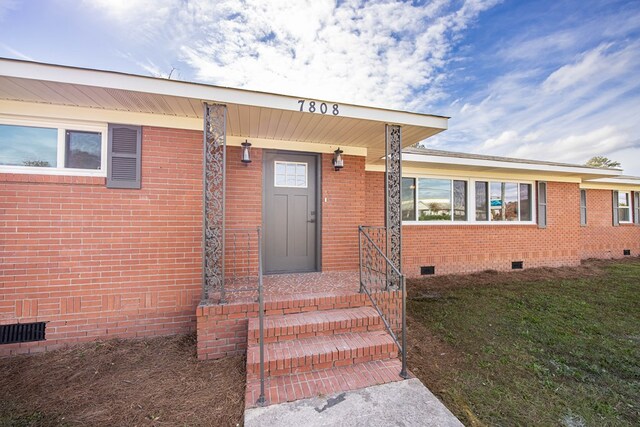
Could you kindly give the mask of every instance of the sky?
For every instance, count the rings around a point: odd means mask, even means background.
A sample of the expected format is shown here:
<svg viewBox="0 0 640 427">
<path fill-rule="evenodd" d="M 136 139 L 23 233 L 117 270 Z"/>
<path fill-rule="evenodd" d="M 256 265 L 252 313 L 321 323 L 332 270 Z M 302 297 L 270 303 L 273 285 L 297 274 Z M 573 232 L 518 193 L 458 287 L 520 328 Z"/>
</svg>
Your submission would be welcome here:
<svg viewBox="0 0 640 427">
<path fill-rule="evenodd" d="M 0 57 L 20 59 L 157 76 L 334 101 L 413 111 L 451 117 L 448 130 L 423 142 L 425 146 L 438 149 L 584 164 L 591 156 L 602 155 L 621 162 L 626 174 L 640 176 L 640 1 L 540 0 L 536 1 L 462 0 L 456 1 L 256 0 L 233 1 L 177 0 L 0 0 Z"/>
</svg>

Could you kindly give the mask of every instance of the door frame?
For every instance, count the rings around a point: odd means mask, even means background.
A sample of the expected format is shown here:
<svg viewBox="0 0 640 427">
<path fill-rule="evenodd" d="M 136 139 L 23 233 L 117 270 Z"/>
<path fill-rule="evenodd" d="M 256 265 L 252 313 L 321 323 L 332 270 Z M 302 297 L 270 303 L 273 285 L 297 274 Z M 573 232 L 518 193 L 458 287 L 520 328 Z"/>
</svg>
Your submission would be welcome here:
<svg viewBox="0 0 640 427">
<path fill-rule="evenodd" d="M 265 230 L 266 206 L 266 196 L 267 174 L 265 173 L 267 161 L 266 153 L 290 155 L 308 155 L 314 157 L 316 162 L 316 183 L 315 187 L 316 195 L 316 234 L 315 238 L 316 242 L 316 269 L 308 272 L 322 272 L 322 229 L 323 225 L 322 216 L 322 154 L 311 152 L 286 150 L 272 149 L 263 149 L 262 162 L 262 191 L 261 222 L 262 230 Z M 263 266 L 266 247 L 266 239 L 262 238 L 262 242 Z M 293 273 L 284 271 L 285 272 L 263 273 L 266 274 L 286 274 L 307 273 L 305 272 L 297 272 Z"/>
</svg>

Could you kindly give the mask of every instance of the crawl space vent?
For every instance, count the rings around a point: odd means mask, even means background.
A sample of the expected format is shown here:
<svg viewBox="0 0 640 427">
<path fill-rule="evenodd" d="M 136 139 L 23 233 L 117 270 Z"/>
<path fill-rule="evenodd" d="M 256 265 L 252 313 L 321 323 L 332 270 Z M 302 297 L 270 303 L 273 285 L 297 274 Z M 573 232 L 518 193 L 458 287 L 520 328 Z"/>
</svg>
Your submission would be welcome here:
<svg viewBox="0 0 640 427">
<path fill-rule="evenodd" d="M 45 340 L 45 334 L 46 322 L 36 322 L 34 323 L 24 323 L 18 324 L 0 325 L 0 344 L 6 344 L 39 341 Z"/>
<path fill-rule="evenodd" d="M 423 275 L 434 275 L 435 273 L 435 266 L 421 266 L 420 269 L 420 274 Z"/>
<path fill-rule="evenodd" d="M 631 250 L 629 249 L 625 249 L 624 248 L 623 253 L 626 256 L 630 256 L 631 254 Z"/>
<path fill-rule="evenodd" d="M 513 261 L 512 264 L 512 269 L 523 269 L 523 261 Z"/>
</svg>

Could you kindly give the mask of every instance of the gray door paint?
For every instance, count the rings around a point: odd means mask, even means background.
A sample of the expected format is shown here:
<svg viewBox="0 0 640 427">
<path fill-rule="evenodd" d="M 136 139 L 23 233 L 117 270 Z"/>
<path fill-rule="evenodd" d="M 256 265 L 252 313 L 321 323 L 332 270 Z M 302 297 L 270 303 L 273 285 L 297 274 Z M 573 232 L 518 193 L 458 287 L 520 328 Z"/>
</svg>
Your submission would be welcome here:
<svg viewBox="0 0 640 427">
<path fill-rule="evenodd" d="M 269 273 L 302 272 L 317 271 L 317 243 L 316 239 L 319 216 L 317 206 L 317 156 L 312 154 L 297 154 L 274 152 L 266 152 L 264 163 L 264 182 L 265 194 L 263 218 L 264 224 L 264 272 Z M 275 162 L 284 162 L 306 164 L 306 188 L 287 186 L 276 186 L 275 177 Z"/>
</svg>

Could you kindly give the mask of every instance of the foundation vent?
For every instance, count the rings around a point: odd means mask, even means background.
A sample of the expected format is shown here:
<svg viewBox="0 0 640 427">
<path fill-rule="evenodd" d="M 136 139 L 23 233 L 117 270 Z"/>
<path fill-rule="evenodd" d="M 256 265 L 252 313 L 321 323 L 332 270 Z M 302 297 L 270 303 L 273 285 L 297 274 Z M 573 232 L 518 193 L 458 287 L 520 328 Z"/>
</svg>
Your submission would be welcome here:
<svg viewBox="0 0 640 427">
<path fill-rule="evenodd" d="M 435 273 L 435 266 L 421 266 L 420 269 L 420 274 L 423 275 L 434 275 Z"/>
<path fill-rule="evenodd" d="M 624 249 L 623 251 L 623 255 L 626 256 L 630 256 L 631 254 L 631 250 L 629 249 Z"/>
<path fill-rule="evenodd" d="M 512 264 L 511 268 L 515 270 L 516 269 L 523 269 L 523 261 L 513 261 Z"/>
<path fill-rule="evenodd" d="M 35 322 L 33 323 L 24 323 L 4 325 L 0 325 L 0 344 L 6 344 L 39 341 L 45 340 L 45 334 L 46 322 Z"/>
</svg>

